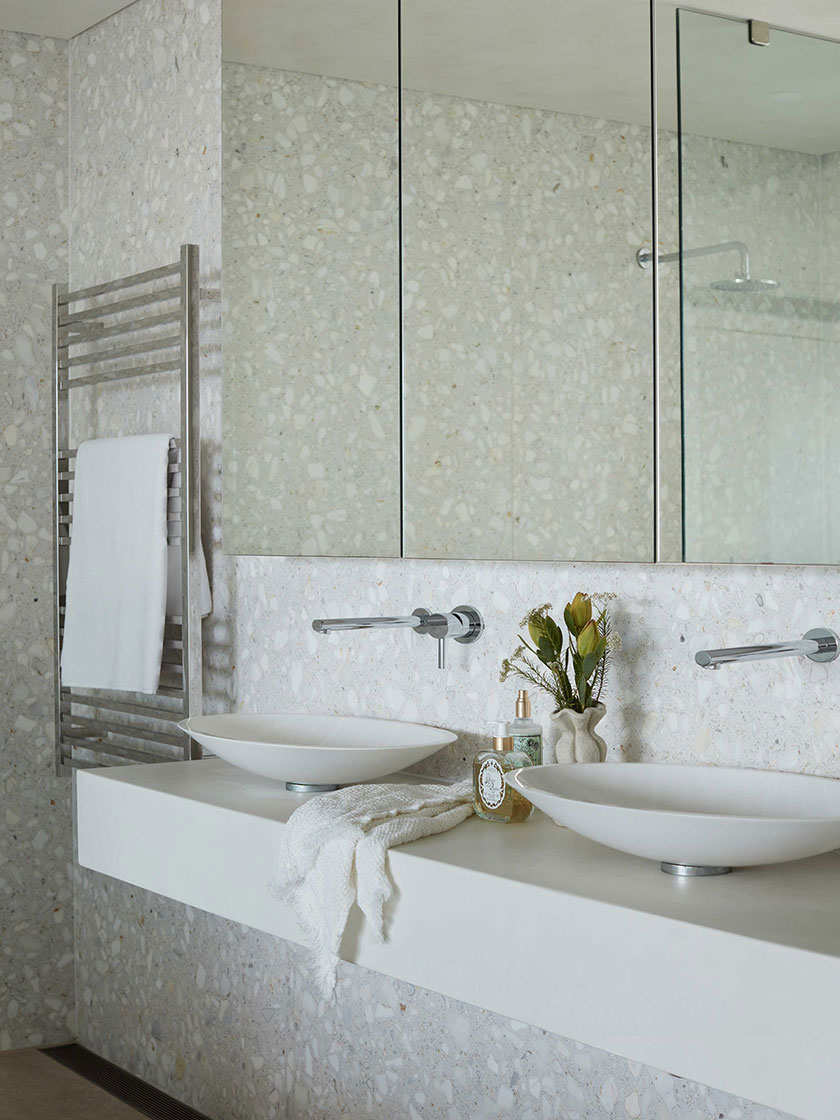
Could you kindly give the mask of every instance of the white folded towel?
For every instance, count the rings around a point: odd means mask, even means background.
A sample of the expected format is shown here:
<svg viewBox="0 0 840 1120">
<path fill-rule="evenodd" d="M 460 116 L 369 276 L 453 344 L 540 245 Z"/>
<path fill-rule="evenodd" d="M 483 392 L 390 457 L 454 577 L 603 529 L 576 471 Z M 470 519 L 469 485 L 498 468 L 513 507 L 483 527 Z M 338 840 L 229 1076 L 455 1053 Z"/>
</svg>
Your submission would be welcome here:
<svg viewBox="0 0 840 1120">
<path fill-rule="evenodd" d="M 61 658 L 62 683 L 68 687 L 100 688 L 154 694 L 159 684 L 170 563 L 167 545 L 167 471 L 171 434 L 161 434 L 86 441 L 79 445 L 75 466 L 72 537 L 67 577 L 64 637 Z M 202 610 L 210 595 L 202 559 Z"/>
<path fill-rule="evenodd" d="M 453 828 L 473 813 L 472 782 L 466 781 L 453 785 L 427 784 L 361 784 L 313 797 L 294 812 L 283 830 L 278 871 L 268 887 L 274 897 L 291 905 L 314 953 L 315 979 L 325 997 L 330 999 L 335 987 L 339 948 L 351 907 L 355 900 L 370 924 L 372 936 L 381 943 L 385 938 L 383 908 L 392 891 L 386 868 L 388 848 Z"/>
</svg>

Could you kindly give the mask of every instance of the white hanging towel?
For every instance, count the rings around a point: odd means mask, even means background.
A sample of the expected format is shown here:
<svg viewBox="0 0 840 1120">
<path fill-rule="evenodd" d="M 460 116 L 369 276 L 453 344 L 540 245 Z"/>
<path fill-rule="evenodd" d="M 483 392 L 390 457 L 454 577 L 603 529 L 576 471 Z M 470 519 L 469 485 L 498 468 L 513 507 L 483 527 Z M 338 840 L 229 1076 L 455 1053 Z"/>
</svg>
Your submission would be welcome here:
<svg viewBox="0 0 840 1120">
<path fill-rule="evenodd" d="M 334 992 L 340 944 L 351 907 L 355 901 L 371 925 L 372 937 L 380 942 L 385 940 L 384 906 L 393 890 L 385 867 L 389 848 L 455 827 L 474 812 L 471 780 L 452 785 L 428 784 L 361 784 L 314 796 L 292 814 L 282 833 L 278 871 L 268 887 L 274 897 L 291 905 L 314 955 L 314 977 L 326 999 Z"/>
<path fill-rule="evenodd" d="M 177 616 L 181 614 L 182 606 L 181 585 L 182 587 L 181 550 L 179 545 L 169 545 L 167 552 L 167 583 L 166 616 Z M 212 597 L 203 546 L 199 556 L 199 568 L 198 575 L 199 583 L 198 590 L 201 616 L 205 617 L 212 612 Z"/>
<path fill-rule="evenodd" d="M 65 625 L 61 662 L 62 685 L 155 694 L 159 684 L 167 590 L 167 469 L 170 434 L 149 435 L 85 441 L 79 447 L 75 464 L 72 540 L 67 575 Z"/>
</svg>

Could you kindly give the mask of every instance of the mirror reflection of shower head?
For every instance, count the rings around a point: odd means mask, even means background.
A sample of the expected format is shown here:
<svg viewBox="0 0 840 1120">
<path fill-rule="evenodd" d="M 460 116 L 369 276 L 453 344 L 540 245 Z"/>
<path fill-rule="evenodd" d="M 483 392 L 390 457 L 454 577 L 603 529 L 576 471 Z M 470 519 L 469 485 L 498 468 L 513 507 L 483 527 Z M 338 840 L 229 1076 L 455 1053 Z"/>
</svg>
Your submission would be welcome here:
<svg viewBox="0 0 840 1120">
<path fill-rule="evenodd" d="M 709 285 L 713 290 L 732 292 L 765 292 L 774 290 L 779 287 L 779 282 L 771 279 L 758 279 L 747 276 L 740 275 L 733 278 L 713 282 Z"/>
<path fill-rule="evenodd" d="M 715 281 L 710 284 L 711 288 L 718 291 L 739 292 L 768 292 L 779 288 L 779 281 L 768 279 L 756 279 L 751 277 L 749 251 L 742 241 L 730 241 L 725 243 L 686 250 L 681 254 L 679 252 L 660 255 L 658 259 L 660 264 L 678 261 L 682 255 L 683 260 L 734 251 L 740 254 L 741 265 L 739 274 L 730 279 Z M 650 249 L 640 248 L 635 257 L 640 268 L 646 269 L 651 266 L 653 254 Z"/>
</svg>

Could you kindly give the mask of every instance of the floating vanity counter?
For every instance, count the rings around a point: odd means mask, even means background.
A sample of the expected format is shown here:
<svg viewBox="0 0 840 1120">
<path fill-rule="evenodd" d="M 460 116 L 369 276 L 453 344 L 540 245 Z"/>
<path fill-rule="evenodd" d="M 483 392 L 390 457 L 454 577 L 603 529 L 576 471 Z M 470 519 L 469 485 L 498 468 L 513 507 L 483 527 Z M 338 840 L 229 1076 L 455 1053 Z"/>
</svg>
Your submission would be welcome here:
<svg viewBox="0 0 840 1120">
<path fill-rule="evenodd" d="M 343 958 L 439 993 L 812 1120 L 836 1120 L 840 1113 L 840 1079 L 835 1075 L 840 1033 L 840 856 L 834 853 L 786 865 L 744 870 L 717 878 L 682 880 L 663 875 L 656 864 L 607 849 L 555 825 L 538 813 L 530 823 L 511 827 L 472 819 L 452 831 L 393 850 L 389 861 L 396 889 L 387 944 L 373 944 L 359 915 L 344 935 Z M 213 758 L 197 762 L 83 771 L 78 774 L 79 860 L 85 867 L 294 942 L 302 939 L 291 913 L 269 897 L 265 886 L 275 869 L 279 837 L 300 796 Z"/>
</svg>

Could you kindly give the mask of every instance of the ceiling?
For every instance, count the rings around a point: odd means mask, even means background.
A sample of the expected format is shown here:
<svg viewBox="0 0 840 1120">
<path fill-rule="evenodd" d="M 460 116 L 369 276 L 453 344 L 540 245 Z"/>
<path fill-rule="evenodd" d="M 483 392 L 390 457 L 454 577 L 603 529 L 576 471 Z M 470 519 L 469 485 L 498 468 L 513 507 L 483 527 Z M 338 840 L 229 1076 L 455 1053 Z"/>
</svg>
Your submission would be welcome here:
<svg viewBox="0 0 840 1120">
<path fill-rule="evenodd" d="M 401 0 L 403 86 L 410 89 L 641 124 L 650 120 L 648 0 L 425 0 Z M 817 154 L 840 149 L 840 133 L 835 108 L 840 99 L 840 46 L 774 31 L 769 48 L 749 47 L 744 23 L 690 16 L 685 21 L 684 62 L 687 125 L 693 133 Z M 226 60 L 392 85 L 397 81 L 396 0 L 223 0 L 223 53 Z M 718 15 L 746 18 L 758 16 L 774 25 L 840 39 L 840 0 L 709 0 Z M 660 126 L 677 129 L 675 0 L 657 0 Z"/>
<path fill-rule="evenodd" d="M 647 0 L 402 0 L 403 84 L 409 88 L 643 124 L 649 121 Z M 705 96 L 692 99 L 691 131 L 808 152 L 839 150 L 832 107 L 839 102 L 832 46 L 820 55 L 803 42 L 775 36 L 769 48 L 744 52 L 740 29 L 721 37 L 710 20 L 708 32 L 692 25 L 689 60 L 695 69 L 698 92 L 705 72 Z M 223 55 L 229 60 L 389 84 L 396 84 L 396 0 L 223 0 Z M 125 0 L 0 0 L 0 28 L 69 38 L 126 6 Z M 839 0 L 708 0 L 718 14 L 761 18 L 774 25 L 840 39 Z M 676 126 L 675 0 L 656 0 L 659 37 L 660 125 Z"/>
<path fill-rule="evenodd" d="M 128 5 L 126 0 L 0 0 L 0 29 L 16 31 L 62 39 L 69 39 Z"/>
<path fill-rule="evenodd" d="M 438 0 L 401 0 L 402 78 L 405 88 L 641 123 L 649 121 L 648 0 Z M 223 55 L 226 60 L 392 85 L 397 81 L 397 4 L 391 0 L 223 0 Z"/>
</svg>

